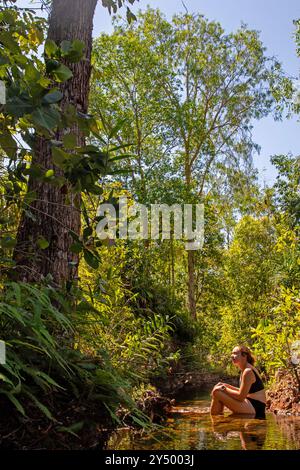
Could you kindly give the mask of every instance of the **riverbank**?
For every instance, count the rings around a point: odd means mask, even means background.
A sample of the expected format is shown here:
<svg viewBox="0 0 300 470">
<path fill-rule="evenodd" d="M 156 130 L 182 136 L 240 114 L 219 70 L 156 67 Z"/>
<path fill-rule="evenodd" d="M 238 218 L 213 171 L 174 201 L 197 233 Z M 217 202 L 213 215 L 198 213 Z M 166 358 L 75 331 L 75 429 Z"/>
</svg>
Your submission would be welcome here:
<svg viewBox="0 0 300 470">
<path fill-rule="evenodd" d="M 219 382 L 224 382 L 238 387 L 238 376 L 231 376 L 227 374 L 215 372 L 197 371 L 184 371 L 174 373 L 170 372 L 165 378 L 159 377 L 152 380 L 152 383 L 163 396 L 174 398 L 176 396 L 180 393 L 201 391 L 208 392 Z"/>
<path fill-rule="evenodd" d="M 193 372 L 184 372 L 170 373 L 164 378 L 160 377 L 152 381 L 155 386 L 162 397 L 173 398 L 183 393 L 202 392 L 209 392 L 217 382 L 225 382 L 238 387 L 238 377 L 215 372 L 195 371 Z M 276 373 L 275 381 L 266 392 L 267 394 L 267 410 L 277 415 L 300 416 L 300 393 L 298 385 L 294 375 L 290 372 L 286 370 L 281 370 Z"/>
<path fill-rule="evenodd" d="M 148 416 L 153 424 L 163 424 L 172 411 L 178 397 L 185 393 L 210 392 L 214 385 L 218 382 L 225 382 L 233 385 L 238 386 L 238 377 L 216 372 L 198 371 L 190 372 L 186 371 L 176 372 L 171 369 L 167 375 L 152 378 L 151 382 L 136 401 L 137 407 Z M 133 431 L 139 432 L 127 409 L 120 406 L 117 412 L 118 419 L 126 427 L 122 429 L 130 429 Z"/>
<path fill-rule="evenodd" d="M 281 370 L 277 372 L 274 383 L 267 392 L 267 407 L 268 411 L 272 412 L 277 415 L 300 416 L 300 394 L 299 387 L 295 378 L 289 371 Z"/>
</svg>

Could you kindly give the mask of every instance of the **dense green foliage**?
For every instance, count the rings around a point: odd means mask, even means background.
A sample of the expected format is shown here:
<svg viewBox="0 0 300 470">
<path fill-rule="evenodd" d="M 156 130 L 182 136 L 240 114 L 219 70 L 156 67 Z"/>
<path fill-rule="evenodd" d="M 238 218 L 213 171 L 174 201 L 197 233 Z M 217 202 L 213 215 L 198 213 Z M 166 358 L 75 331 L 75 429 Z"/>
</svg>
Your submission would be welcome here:
<svg viewBox="0 0 300 470">
<path fill-rule="evenodd" d="M 22 404 L 24 399 L 28 407 L 28 401 L 32 400 L 49 419 L 55 419 L 46 405 L 41 402 L 39 398 L 45 394 L 60 391 L 69 398 L 75 394 L 83 400 L 88 396 L 101 396 L 103 402 L 112 407 L 122 402 L 128 405 L 130 401 L 128 397 L 122 395 L 120 387 L 128 387 L 125 381 L 118 377 L 117 373 L 108 362 L 108 357 L 103 350 L 103 358 L 99 350 L 98 362 L 93 362 L 93 356 L 83 355 L 78 348 L 72 349 L 70 343 L 70 335 L 74 333 L 74 327 L 76 323 L 68 303 L 57 291 L 49 287 L 36 287 L 31 285 L 18 283 L 6 283 L 3 287 L 0 306 L 2 339 L 6 341 L 7 351 L 7 362 L 3 366 L 4 372 L 1 376 L 2 383 L 1 393 L 6 395 L 16 407 L 21 414 L 26 415 L 26 405 Z"/>
<path fill-rule="evenodd" d="M 277 304 L 283 301 L 282 288 L 298 289 L 299 285 L 298 225 L 299 221 L 299 166 L 292 156 L 273 156 L 272 162 L 278 169 L 278 178 L 273 188 L 260 189 L 252 162 L 252 154 L 256 147 L 251 136 L 252 117 L 259 118 L 273 111 L 275 119 L 283 115 L 284 106 L 293 96 L 292 83 L 283 75 L 279 62 L 268 59 L 256 33 L 245 28 L 227 36 L 219 24 L 211 22 L 200 16 L 184 15 L 174 17 L 170 24 L 159 11 L 149 9 L 138 16 L 138 21 L 129 27 L 116 19 L 113 35 L 103 35 L 95 41 L 91 111 L 99 116 L 103 131 L 108 134 L 116 124 L 116 117 L 120 120 L 119 145 L 130 142 L 133 156 L 126 164 L 121 162 L 119 168 L 130 167 L 130 173 L 117 177 L 122 187 L 126 186 L 138 201 L 148 205 L 154 202 L 205 201 L 205 241 L 203 249 L 195 254 L 197 327 L 180 330 L 184 344 L 181 355 L 201 367 L 226 367 L 231 348 L 240 341 L 254 346 L 267 374 L 274 374 L 274 367 L 261 359 L 266 355 L 272 356 L 273 352 L 254 339 L 256 328 L 262 326 Z M 188 286 L 186 253 L 175 239 L 158 244 L 152 243 L 136 249 L 138 267 L 143 263 L 142 269 L 136 268 L 133 283 L 141 294 L 146 276 L 148 289 L 152 291 L 148 280 L 163 288 L 166 278 L 172 300 L 183 319 L 188 317 L 186 301 Z M 143 295 L 147 307 L 151 302 L 145 291 Z M 296 340 L 296 324 L 290 339 Z M 114 192 L 116 198 L 121 194 L 117 185 Z"/>
</svg>

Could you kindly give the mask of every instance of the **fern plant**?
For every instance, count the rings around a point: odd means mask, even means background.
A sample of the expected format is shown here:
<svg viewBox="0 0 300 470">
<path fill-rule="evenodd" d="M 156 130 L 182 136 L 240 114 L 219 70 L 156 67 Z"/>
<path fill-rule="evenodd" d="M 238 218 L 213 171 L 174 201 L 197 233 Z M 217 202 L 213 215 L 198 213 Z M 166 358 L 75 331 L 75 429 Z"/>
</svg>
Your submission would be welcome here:
<svg viewBox="0 0 300 470">
<path fill-rule="evenodd" d="M 98 357 L 89 357 L 73 347 L 73 340 L 75 333 L 72 319 L 71 306 L 65 299 L 62 293 L 48 286 L 36 286 L 24 283 L 7 282 L 2 287 L 0 294 L 0 337 L 7 345 L 6 363 L 0 366 L 0 394 L 4 395 L 21 415 L 27 416 L 27 409 L 33 405 L 39 409 L 47 418 L 55 422 L 55 413 L 49 404 L 49 395 L 67 394 L 69 400 L 75 397 L 79 400 L 98 401 L 100 406 L 104 407 L 114 421 L 119 422 L 116 410 L 121 403 L 130 410 L 135 420 L 146 428 L 151 426 L 148 417 L 138 410 L 128 391 L 131 385 L 113 368 L 108 353 L 103 349 L 98 351 Z"/>
</svg>

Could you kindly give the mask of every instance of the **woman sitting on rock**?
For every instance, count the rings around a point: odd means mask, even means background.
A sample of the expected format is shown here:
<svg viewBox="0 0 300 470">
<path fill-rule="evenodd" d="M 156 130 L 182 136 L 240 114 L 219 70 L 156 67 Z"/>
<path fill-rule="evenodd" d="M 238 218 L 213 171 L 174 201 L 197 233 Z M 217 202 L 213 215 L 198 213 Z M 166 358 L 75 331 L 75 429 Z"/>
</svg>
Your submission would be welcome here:
<svg viewBox="0 0 300 470">
<path fill-rule="evenodd" d="M 253 418 L 265 419 L 266 397 L 263 383 L 258 372 L 253 365 L 255 360 L 249 348 L 242 345 L 234 348 L 232 352 L 231 357 L 233 364 L 241 370 L 240 379 L 240 384 L 239 388 L 233 386 L 225 383 L 218 383 L 213 389 L 211 394 L 212 398 L 211 407 L 210 411 L 212 415 L 218 415 L 223 414 L 224 405 L 235 414 L 240 414 L 253 415 Z"/>
</svg>

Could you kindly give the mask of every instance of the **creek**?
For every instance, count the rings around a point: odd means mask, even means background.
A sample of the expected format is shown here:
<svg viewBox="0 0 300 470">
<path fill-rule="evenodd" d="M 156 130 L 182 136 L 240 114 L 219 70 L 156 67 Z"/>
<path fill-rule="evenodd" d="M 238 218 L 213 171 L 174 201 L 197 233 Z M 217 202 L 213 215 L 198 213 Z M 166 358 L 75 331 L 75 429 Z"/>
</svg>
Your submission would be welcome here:
<svg viewBox="0 0 300 470">
<path fill-rule="evenodd" d="M 108 443 L 108 449 L 119 450 L 253 450 L 300 450 L 300 417 L 286 416 L 279 416 L 268 412 L 264 421 L 243 416 L 232 416 L 230 412 L 225 412 L 224 416 L 211 417 L 209 411 L 210 398 L 209 394 L 201 392 L 188 394 L 177 396 L 173 407 L 164 423 L 163 427 L 150 433 L 144 432 L 138 432 L 128 429 L 120 429 L 112 435 Z"/>
</svg>

